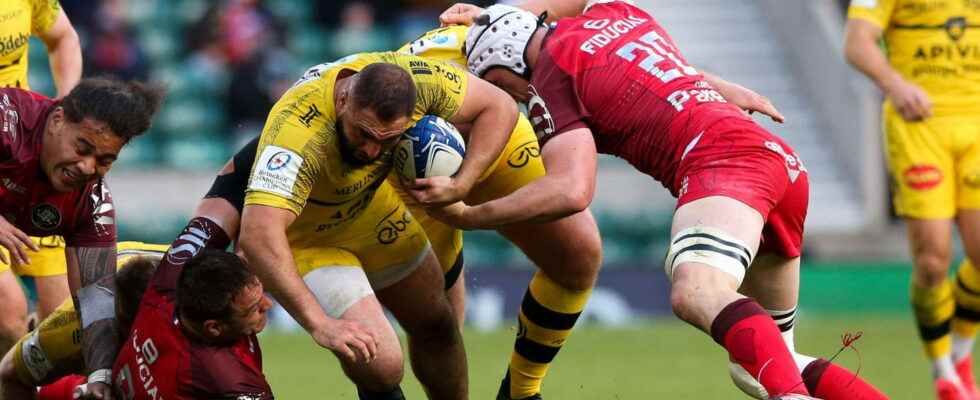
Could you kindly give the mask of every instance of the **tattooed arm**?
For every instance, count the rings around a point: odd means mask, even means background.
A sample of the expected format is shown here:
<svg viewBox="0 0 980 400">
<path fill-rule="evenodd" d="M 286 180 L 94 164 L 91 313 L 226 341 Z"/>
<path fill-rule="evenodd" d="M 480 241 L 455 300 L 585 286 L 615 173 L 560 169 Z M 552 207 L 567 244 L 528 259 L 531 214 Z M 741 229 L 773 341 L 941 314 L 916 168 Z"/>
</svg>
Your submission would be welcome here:
<svg viewBox="0 0 980 400">
<path fill-rule="evenodd" d="M 115 286 L 113 278 L 116 270 L 116 246 L 109 247 L 66 247 L 66 255 L 68 267 L 68 276 L 74 302 L 82 323 L 82 350 L 91 389 L 95 392 L 105 390 L 108 396 L 109 375 L 119 347 L 114 309 L 114 300 Z M 104 382 L 106 386 L 95 388 L 97 382 Z"/>
</svg>

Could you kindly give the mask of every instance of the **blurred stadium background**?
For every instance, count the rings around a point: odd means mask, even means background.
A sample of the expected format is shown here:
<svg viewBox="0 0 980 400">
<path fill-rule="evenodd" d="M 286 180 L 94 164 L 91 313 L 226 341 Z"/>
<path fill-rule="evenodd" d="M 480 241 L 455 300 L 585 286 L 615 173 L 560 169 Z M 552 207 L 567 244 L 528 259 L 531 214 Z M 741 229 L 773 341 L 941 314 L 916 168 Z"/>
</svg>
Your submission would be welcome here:
<svg viewBox="0 0 980 400">
<path fill-rule="evenodd" d="M 897 399 L 927 398 L 930 389 L 907 304 L 908 253 L 902 226 L 892 218 L 880 148 L 877 91 L 844 63 L 841 48 L 846 0 L 637 0 L 667 28 L 692 64 L 767 95 L 788 119 L 784 125 L 758 120 L 794 145 L 811 173 L 812 188 L 804 263 L 799 340 L 802 351 L 829 357 L 838 348 L 840 332 L 862 330 L 863 373 Z M 394 49 L 436 25 L 438 13 L 452 2 L 444 0 L 60 0 L 82 39 L 86 75 L 104 74 L 161 81 L 169 86 L 170 94 L 150 133 L 131 143 L 109 176 L 119 213 L 121 239 L 166 243 L 172 240 L 222 164 L 239 146 L 259 132 L 269 107 L 306 67 L 359 51 Z M 727 381 L 724 355 L 703 335 L 670 319 L 665 278 L 660 268 L 667 241 L 673 201 L 661 186 L 617 159 L 602 158 L 597 196 L 592 208 L 599 221 L 605 248 L 605 264 L 598 288 L 587 311 L 589 324 L 574 335 L 554 365 L 544 391 L 551 398 L 647 398 L 655 394 L 675 398 L 736 398 L 737 392 Z M 493 233 L 471 232 L 466 235 L 467 282 L 470 294 L 467 331 L 473 398 L 490 398 L 505 367 L 513 334 L 513 315 L 533 268 L 521 253 Z M 329 353 L 315 350 L 311 341 L 297 332 L 286 316 L 280 313 L 265 339 L 266 370 L 280 398 L 355 398 Z M 31 45 L 30 83 L 35 90 L 50 95 L 54 93 L 42 43 Z M 405 387 L 412 398 L 423 397 L 410 374 Z M 845 352 L 844 364 L 857 369 L 859 358 Z"/>
</svg>

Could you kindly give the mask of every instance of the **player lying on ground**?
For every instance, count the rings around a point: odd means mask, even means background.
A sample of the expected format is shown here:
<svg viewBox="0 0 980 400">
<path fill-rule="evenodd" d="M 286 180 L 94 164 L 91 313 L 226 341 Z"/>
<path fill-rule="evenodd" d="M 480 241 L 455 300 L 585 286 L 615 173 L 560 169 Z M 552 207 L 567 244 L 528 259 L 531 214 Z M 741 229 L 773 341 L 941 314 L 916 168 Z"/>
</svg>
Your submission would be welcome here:
<svg viewBox="0 0 980 400">
<path fill-rule="evenodd" d="M 262 293 L 261 284 L 236 255 L 214 248 L 204 250 L 204 246 L 229 243 L 218 226 L 206 218 L 195 218 L 166 255 L 167 246 L 121 242 L 120 256 L 136 255 L 124 261 L 116 281 L 127 284 L 123 294 L 116 302 L 124 337 L 129 338 L 123 345 L 115 366 L 113 381 L 117 393 L 127 399 L 176 398 L 180 399 L 229 398 L 272 399 L 272 393 L 261 371 L 261 355 L 255 335 L 264 328 L 271 303 Z M 71 304 L 67 303 L 8 353 L 0 367 L 0 376 L 4 398 L 32 398 L 36 386 L 56 382 L 41 388 L 37 395 L 39 399 L 68 399 L 83 380 L 65 375 L 79 373 L 80 354 L 72 339 L 79 329 L 77 319 L 70 318 Z M 180 323 L 172 323 L 176 313 Z"/>
<path fill-rule="evenodd" d="M 31 332 L 19 339 L 15 346 L 9 350 L 0 362 L 0 399 L 34 399 L 70 399 L 75 387 L 86 384 L 86 377 L 79 375 L 84 373 L 82 350 L 77 340 L 81 333 L 81 325 L 73 303 L 67 299 Z M 118 270 L 114 277 L 117 289 L 115 308 L 120 337 L 127 337 L 144 291 L 157 265 L 167 249 L 166 245 L 155 245 L 136 242 L 120 242 L 117 247 L 117 260 Z M 58 381 L 58 385 L 45 386 L 38 392 L 38 387 Z M 71 376 L 63 384 L 59 378 Z"/>
<path fill-rule="evenodd" d="M 398 53 L 364 53 L 312 68 L 274 105 L 263 131 L 248 184 L 239 243 L 250 264 L 279 302 L 309 332 L 317 343 L 334 351 L 363 399 L 402 398 L 399 385 L 404 370 L 398 338 L 381 311 L 381 304 L 391 311 L 408 334 L 412 368 L 431 399 L 467 399 L 467 369 L 462 341 L 451 306 L 444 291 L 443 274 L 422 229 L 385 179 L 392 169 L 392 149 L 404 131 L 425 114 L 436 115 L 458 125 L 472 125 L 468 140 L 471 150 L 455 177 L 436 182 L 431 189 L 446 203 L 462 199 L 501 152 L 517 119 L 516 105 L 502 91 L 449 64 Z M 338 322 L 356 321 L 372 333 L 369 338 L 355 338 L 332 327 Z"/>
<path fill-rule="evenodd" d="M 588 209 L 551 222 L 516 224 L 500 228 L 498 232 L 522 250 L 539 269 L 532 279 L 524 296 L 519 313 L 519 335 L 513 347 L 507 381 L 514 391 L 528 395 L 537 393 L 551 363 L 569 336 L 590 295 L 601 265 L 601 243 L 597 226 L 591 213 Z M 525 116 L 520 115 L 503 153 L 479 179 L 464 201 L 472 206 L 508 195 L 545 174 L 538 143 L 531 125 Z M 401 188 L 400 180 L 393 176 L 391 180 L 428 237 L 443 268 L 453 267 L 450 271 L 463 270 L 463 232 L 428 216 L 424 208 Z M 467 30 L 466 26 L 455 26 L 432 30 L 404 46 L 399 51 L 464 66 L 467 61 L 462 50 Z M 458 319 L 462 322 L 464 315 L 465 285 L 461 283 L 449 290 Z"/>
<path fill-rule="evenodd" d="M 115 357 L 117 339 L 113 309 L 116 227 L 111 195 L 102 178 L 109 170 L 125 144 L 132 138 L 147 130 L 163 96 L 161 90 L 138 83 L 101 79 L 84 79 L 63 100 L 54 101 L 24 90 L 8 88 L 0 89 L 0 215 L 0 245 L 9 251 L 9 260 L 0 253 L 0 260 L 21 264 L 30 264 L 29 250 L 39 250 L 27 236 L 62 235 L 65 239 L 69 286 L 83 326 L 81 341 L 90 382 L 98 382 L 92 389 L 103 397 L 108 396 L 110 368 Z M 10 343 L 0 343 L 4 351 Z"/>
<path fill-rule="evenodd" d="M 522 221 L 546 221 L 582 210 L 591 201 L 594 191 L 597 151 L 617 155 L 664 184 L 679 199 L 672 226 L 672 240 L 665 267 L 672 283 L 671 303 L 677 316 L 709 334 L 729 352 L 730 357 L 763 385 L 766 397 L 807 398 L 811 393 L 822 398 L 885 398 L 868 384 L 822 385 L 833 375 L 835 380 L 852 376 L 822 361 L 808 365 L 808 378 L 816 374 L 827 378 L 804 379 L 775 322 L 757 300 L 788 319 L 795 311 L 798 294 L 799 255 L 808 196 L 807 172 L 796 154 L 782 140 L 761 128 L 714 88 L 712 81 L 687 64 L 666 32 L 644 11 L 624 1 L 537 2 L 524 5 L 537 12 L 556 6 L 558 15 L 584 15 L 560 20 L 556 25 L 542 25 L 535 14 L 511 7 L 495 5 L 478 17 L 467 38 L 468 67 L 477 75 L 504 88 L 519 101 L 526 102 L 540 140 L 548 175 L 509 196 L 474 207 L 458 204 L 437 211 L 442 219 L 465 228 L 492 228 Z"/>
</svg>

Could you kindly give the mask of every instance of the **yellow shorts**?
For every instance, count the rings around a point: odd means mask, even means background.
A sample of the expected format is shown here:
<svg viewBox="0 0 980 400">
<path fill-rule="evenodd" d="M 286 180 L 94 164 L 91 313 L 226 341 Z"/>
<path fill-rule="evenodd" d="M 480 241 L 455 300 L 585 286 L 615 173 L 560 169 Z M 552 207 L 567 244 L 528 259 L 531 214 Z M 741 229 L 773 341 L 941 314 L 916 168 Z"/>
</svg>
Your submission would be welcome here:
<svg viewBox="0 0 980 400">
<path fill-rule="evenodd" d="M 475 205 L 506 196 L 536 179 L 545 175 L 545 169 L 540 154 L 540 148 L 534 131 L 528 120 L 522 116 L 515 127 L 506 146 L 501 155 L 482 176 L 465 201 L 468 205 Z M 414 201 L 402 188 L 396 172 L 387 177 L 397 189 L 399 195 L 408 205 L 409 209 L 422 226 L 444 271 L 448 272 L 455 267 L 463 246 L 463 231 L 442 223 L 428 216 L 423 208 Z"/>
<path fill-rule="evenodd" d="M 74 373 L 82 373 L 84 369 L 84 362 L 81 349 L 81 324 L 71 299 L 67 299 L 55 311 L 39 324 L 36 329 L 20 339 L 13 348 L 15 353 L 13 359 L 15 371 L 23 382 L 38 385 L 50 383 L 66 375 Z"/>
<path fill-rule="evenodd" d="M 31 265 L 14 265 L 12 268 L 14 273 L 19 276 L 27 276 L 38 277 L 66 275 L 65 240 L 60 236 L 50 236 L 42 238 L 34 237 L 30 239 L 41 249 L 38 252 L 28 251 L 28 256 L 31 261 Z M 0 262 L 0 273 L 4 272 L 11 269 L 11 265 Z M 9 254 L 5 248 L 0 247 L 0 250 L 9 261 Z"/>
<path fill-rule="evenodd" d="M 301 276 L 322 267 L 341 266 L 362 268 L 372 286 L 376 290 L 389 286 L 407 276 L 419 266 L 429 246 L 429 242 L 422 228 L 388 182 L 383 182 L 368 205 L 357 216 L 338 225 L 329 226 L 318 220 L 300 215 L 287 232 L 298 271 Z M 308 203 L 306 207 L 319 207 L 315 204 Z"/>
<path fill-rule="evenodd" d="M 954 217 L 959 209 L 980 209 L 980 115 L 973 117 L 949 116 L 935 117 L 919 122 L 907 122 L 889 106 L 886 106 L 883 115 L 887 161 L 891 173 L 895 208 L 898 215 L 911 218 L 934 219 L 946 219 Z"/>
</svg>

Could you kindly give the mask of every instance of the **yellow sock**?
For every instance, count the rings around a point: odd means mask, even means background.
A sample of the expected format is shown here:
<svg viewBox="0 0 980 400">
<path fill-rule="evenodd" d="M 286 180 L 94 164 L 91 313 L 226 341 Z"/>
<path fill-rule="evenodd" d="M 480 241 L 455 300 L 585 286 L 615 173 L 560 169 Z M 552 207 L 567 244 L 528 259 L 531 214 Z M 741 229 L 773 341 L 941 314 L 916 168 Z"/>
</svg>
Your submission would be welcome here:
<svg viewBox="0 0 980 400">
<path fill-rule="evenodd" d="M 950 326 L 955 308 L 955 302 L 953 298 L 953 290 L 949 280 L 945 280 L 943 283 L 933 288 L 921 288 L 911 284 L 911 300 L 921 338 L 924 344 L 926 354 L 931 359 L 941 358 L 950 354 L 951 348 Z"/>
<path fill-rule="evenodd" d="M 591 293 L 591 290 L 574 291 L 563 288 L 539 271 L 535 274 L 523 299 L 519 315 L 519 329 L 508 373 L 510 383 L 509 394 L 511 399 L 522 399 L 540 392 L 541 383 L 547 372 L 550 364 L 570 334 Z"/>
<path fill-rule="evenodd" d="M 952 330 L 960 337 L 972 338 L 976 335 L 980 321 L 980 273 L 969 259 L 964 259 L 960 265 L 956 277 L 956 283 L 953 289 L 956 306 L 954 317 L 952 324 Z"/>
</svg>

